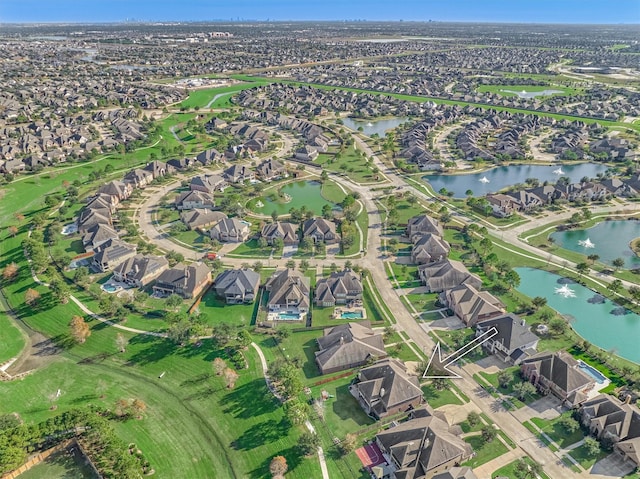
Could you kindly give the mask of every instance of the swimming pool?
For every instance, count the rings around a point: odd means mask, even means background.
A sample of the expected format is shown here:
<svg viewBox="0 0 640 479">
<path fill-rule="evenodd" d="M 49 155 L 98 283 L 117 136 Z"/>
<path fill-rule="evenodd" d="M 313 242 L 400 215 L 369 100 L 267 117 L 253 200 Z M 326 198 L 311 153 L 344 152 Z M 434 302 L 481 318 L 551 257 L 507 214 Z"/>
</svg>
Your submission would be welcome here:
<svg viewBox="0 0 640 479">
<path fill-rule="evenodd" d="M 102 287 L 103 290 L 108 293 L 114 293 L 122 289 L 122 287 L 111 284 L 104 284 Z"/>
<path fill-rule="evenodd" d="M 584 372 L 590 376 L 595 379 L 598 384 L 603 384 L 608 378 L 601 373 L 596 369 L 580 360 L 579 361 L 579 366 Z"/>
<path fill-rule="evenodd" d="M 355 311 L 353 312 L 342 312 L 341 315 L 341 319 L 362 319 L 363 315 L 362 311 Z"/>
<path fill-rule="evenodd" d="M 278 320 L 283 321 L 297 321 L 301 319 L 301 317 L 299 313 L 278 313 Z"/>
</svg>

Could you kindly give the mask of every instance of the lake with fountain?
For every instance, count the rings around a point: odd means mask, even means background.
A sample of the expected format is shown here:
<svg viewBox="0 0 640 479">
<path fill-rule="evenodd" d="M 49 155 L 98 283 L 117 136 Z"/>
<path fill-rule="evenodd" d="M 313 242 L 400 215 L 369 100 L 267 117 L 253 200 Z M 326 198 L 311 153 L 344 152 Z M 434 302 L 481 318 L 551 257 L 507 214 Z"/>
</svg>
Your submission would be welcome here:
<svg viewBox="0 0 640 479">
<path fill-rule="evenodd" d="M 569 320 L 572 328 L 582 337 L 597 346 L 608 351 L 614 349 L 617 355 L 640 364 L 640 350 L 638 346 L 640 337 L 640 315 L 631 312 L 591 290 L 564 277 L 538 269 L 530 268 L 514 268 L 521 280 L 517 290 L 531 298 L 538 296 L 547 298 L 547 304 Z"/>
<path fill-rule="evenodd" d="M 548 181 L 554 184 L 561 176 L 570 178 L 570 182 L 577 182 L 585 176 L 591 178 L 596 177 L 598 173 L 604 173 L 607 169 L 606 165 L 585 162 L 585 163 L 554 165 L 533 165 L 527 164 L 496 167 L 482 172 L 451 175 L 427 175 L 422 178 L 428 181 L 436 192 L 443 188 L 453 192 L 455 198 L 464 198 L 467 190 L 471 190 L 474 196 L 482 196 L 488 193 L 494 193 L 510 186 L 520 183 L 524 183 L 527 178 L 536 178 L 541 183 Z"/>
<path fill-rule="evenodd" d="M 325 199 L 321 194 L 322 184 L 317 181 L 297 181 L 284 185 L 279 189 L 280 196 L 277 188 L 270 189 L 265 191 L 262 197 L 249 201 L 248 206 L 253 212 L 269 215 L 275 210 L 280 215 L 287 214 L 291 208 L 299 209 L 303 206 L 312 211 L 317 215 L 320 215 L 325 204 L 329 204 L 334 209 L 340 209 L 337 205 Z"/>
<path fill-rule="evenodd" d="M 370 136 L 377 133 L 381 139 L 385 137 L 387 131 L 396 128 L 407 121 L 408 117 L 399 117 L 376 120 L 361 120 L 347 117 L 342 119 L 344 125 L 351 129 L 356 130 L 361 127 L 364 134 Z"/>
<path fill-rule="evenodd" d="M 603 221 L 590 228 L 554 232 L 550 236 L 557 245 L 569 250 L 587 255 L 596 254 L 600 257 L 599 261 L 609 265 L 615 258 L 623 258 L 627 269 L 640 268 L 640 259 L 630 248 L 630 242 L 634 239 L 640 237 L 640 221 L 634 220 L 616 220 L 614 221 Z"/>
</svg>

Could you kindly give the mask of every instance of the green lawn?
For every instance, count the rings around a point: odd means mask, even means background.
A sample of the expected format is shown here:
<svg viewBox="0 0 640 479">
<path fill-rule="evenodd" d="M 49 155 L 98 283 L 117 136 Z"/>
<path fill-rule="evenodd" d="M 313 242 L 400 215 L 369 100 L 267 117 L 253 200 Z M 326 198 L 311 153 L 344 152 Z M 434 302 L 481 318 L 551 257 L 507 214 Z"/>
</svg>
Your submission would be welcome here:
<svg viewBox="0 0 640 479">
<path fill-rule="evenodd" d="M 420 285 L 420 281 L 418 275 L 418 267 L 414 265 L 403 265 L 392 262 L 387 262 L 394 274 L 389 273 L 388 277 L 392 281 L 394 276 L 400 285 L 400 287 L 414 288 Z"/>
<path fill-rule="evenodd" d="M 587 449 L 585 445 L 582 445 L 570 451 L 569 455 L 579 463 L 581 467 L 588 471 L 596 462 L 604 458 L 610 453 L 600 449 L 596 455 L 592 456 L 588 454 Z"/>
<path fill-rule="evenodd" d="M 332 172 L 345 175 L 357 183 L 371 183 L 376 181 L 375 176 L 371 168 L 366 165 L 366 157 L 360 154 L 360 150 L 356 150 L 352 147 L 345 147 L 338 155 L 319 155 L 315 163 L 322 165 L 323 169 Z"/>
<path fill-rule="evenodd" d="M 464 404 L 460 400 L 449 388 L 441 390 L 437 390 L 431 385 L 423 385 L 422 389 L 425 398 L 429 405 L 434 408 L 437 408 L 446 404 L 455 404 L 460 405 Z"/>
<path fill-rule="evenodd" d="M 229 254 L 232 256 L 237 256 L 241 257 L 243 256 L 261 258 L 268 258 L 271 256 L 272 250 L 274 258 L 280 258 L 282 255 L 282 249 L 276 250 L 270 246 L 263 248 L 258 247 L 258 239 L 251 239 L 246 242 L 240 244 Z"/>
<path fill-rule="evenodd" d="M 316 338 L 322 335 L 322 330 L 314 330 L 310 331 L 292 332 L 279 346 L 275 346 L 275 350 L 271 353 L 277 356 L 291 358 L 297 357 L 303 360 L 303 375 L 309 384 L 315 382 L 320 375 L 320 372 L 315 362 L 315 353 L 318 349 Z"/>
<path fill-rule="evenodd" d="M 373 419 L 366 415 L 358 402 L 348 391 L 348 387 L 356 373 L 346 377 L 317 386 L 311 388 L 312 393 L 310 397 L 315 398 L 321 397 L 321 391 L 326 391 L 330 396 L 328 400 L 324 402 L 325 423 L 333 435 L 342 439 L 348 433 L 352 433 L 360 429 L 367 427 L 375 422 Z"/>
<path fill-rule="evenodd" d="M 474 468 L 486 463 L 509 451 L 500 440 L 496 438 L 490 442 L 486 443 L 483 440 L 481 436 L 473 436 L 465 439 L 465 441 L 471 445 L 476 455 L 461 465 L 464 466 L 468 466 Z"/>
<path fill-rule="evenodd" d="M 205 320 L 208 325 L 214 326 L 221 323 L 229 323 L 236 326 L 248 327 L 249 325 L 254 323 L 255 316 L 257 312 L 257 303 L 236 305 L 226 305 L 225 301 L 217 297 L 213 288 L 210 288 L 203 297 L 199 307 L 200 312 L 205 316 Z"/>
<path fill-rule="evenodd" d="M 495 471 L 492 475 L 492 479 L 500 477 L 505 477 L 511 479 L 517 479 L 517 467 L 519 460 L 517 460 L 510 463 Z M 528 464 L 532 464 L 534 462 L 528 457 L 523 458 Z M 540 478 L 543 479 L 549 479 L 545 473 L 541 473 Z"/>
<path fill-rule="evenodd" d="M 257 78 L 251 80 L 251 83 L 242 83 L 230 86 L 207 89 L 196 90 L 192 91 L 188 98 L 181 103 L 180 106 L 188 108 L 205 107 L 216 95 L 230 93 L 221 97 L 211 105 L 214 109 L 230 105 L 229 98 L 232 93 L 238 92 L 248 88 L 251 88 L 261 83 L 266 83 Z"/>
<path fill-rule="evenodd" d="M 419 312 L 428 311 L 436 309 L 435 303 L 438 297 L 438 293 L 427 293 L 423 294 L 409 294 L 403 295 L 406 300 L 412 304 L 415 309 Z"/>
<path fill-rule="evenodd" d="M 5 313 L 0 312 L 0 364 L 12 358 L 16 357 L 25 346 L 25 338 L 18 328 Z M 0 298 L 0 308 L 3 308 L 3 300 Z"/>
<path fill-rule="evenodd" d="M 571 417 L 571 411 L 564 413 L 560 416 L 552 420 L 547 420 L 535 417 L 530 420 L 554 441 L 563 448 L 567 447 L 583 439 L 584 435 L 580 429 L 570 433 L 557 422 L 563 417 Z"/>
<path fill-rule="evenodd" d="M 477 89 L 478 92 L 489 92 L 501 95 L 501 96 L 514 97 L 518 95 L 511 92 L 519 92 L 523 91 L 532 92 L 538 92 L 546 90 L 560 90 L 560 93 L 554 93 L 548 96 L 536 97 L 543 100 L 547 98 L 577 94 L 579 91 L 576 89 L 553 85 L 545 85 L 541 86 L 537 85 L 480 85 Z M 510 90 L 508 91 L 502 91 L 504 90 Z"/>
<path fill-rule="evenodd" d="M 17 479 L 40 479 L 44 478 L 49 479 L 93 479 L 95 476 L 90 468 L 76 462 L 74 458 L 64 452 L 60 452 L 53 454 L 43 461 L 25 472 L 19 475 Z"/>
<path fill-rule="evenodd" d="M 321 194 L 323 198 L 337 205 L 341 203 L 345 199 L 346 195 L 340 187 L 335 182 L 331 181 L 323 181 L 321 189 Z"/>
<path fill-rule="evenodd" d="M 397 343 L 396 345 L 391 347 L 387 349 L 388 354 L 393 357 L 400 359 L 403 361 L 419 361 L 419 359 L 416 355 L 406 343 Z"/>
</svg>

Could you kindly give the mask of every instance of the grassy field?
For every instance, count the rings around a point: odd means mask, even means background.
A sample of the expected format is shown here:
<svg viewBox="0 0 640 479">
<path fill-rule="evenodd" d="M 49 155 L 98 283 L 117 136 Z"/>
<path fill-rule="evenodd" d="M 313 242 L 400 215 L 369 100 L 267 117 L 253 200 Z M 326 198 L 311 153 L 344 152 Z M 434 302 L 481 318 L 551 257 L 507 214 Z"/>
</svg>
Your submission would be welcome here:
<svg viewBox="0 0 640 479">
<path fill-rule="evenodd" d="M 0 364 L 18 355 L 25 345 L 25 337 L 4 312 L 0 312 Z M 0 298 L 0 308 L 3 308 L 3 299 Z"/>
<path fill-rule="evenodd" d="M 474 468 L 486 463 L 509 451 L 504 444 L 499 440 L 497 438 L 490 442 L 484 442 L 481 436 L 471 436 L 464 440 L 472 446 L 476 456 L 462 464 L 462 466 L 468 466 Z"/>
<path fill-rule="evenodd" d="M 589 455 L 586 446 L 582 445 L 570 451 L 569 455 L 579 463 L 581 467 L 587 470 L 591 467 L 598 461 L 606 457 L 609 453 L 601 449 L 596 455 Z"/>
<path fill-rule="evenodd" d="M 193 108 L 197 107 L 204 108 L 217 95 L 225 95 L 218 98 L 211 106 L 211 108 L 219 108 L 231 106 L 229 99 L 232 95 L 232 94 L 267 82 L 256 78 L 251 80 L 251 82 L 238 84 L 230 86 L 207 89 L 196 90 L 190 93 L 189 97 L 180 104 L 180 107 L 187 108 Z"/>
<path fill-rule="evenodd" d="M 347 176 L 357 183 L 371 183 L 376 181 L 376 176 L 373 172 L 371 167 L 367 166 L 366 161 L 366 157 L 358 150 L 351 147 L 346 147 L 341 152 L 336 155 L 323 154 L 319 155 L 315 163 L 322 165 L 323 169 L 334 173 L 343 174 Z"/>
<path fill-rule="evenodd" d="M 530 420 L 532 422 L 553 440 L 563 448 L 567 447 L 583 439 L 584 435 L 580 429 L 570 433 L 559 423 L 560 419 L 564 417 L 571 417 L 571 412 L 565 412 L 560 416 L 552 420 L 547 420 L 535 417 Z"/>
<path fill-rule="evenodd" d="M 517 479 L 517 468 L 518 460 L 517 460 L 510 463 L 495 471 L 492 475 L 492 479 L 500 477 L 504 477 L 512 479 Z M 532 464 L 534 462 L 528 457 L 523 458 L 528 464 Z M 550 479 L 545 473 L 541 473 L 540 476 L 541 479 Z"/>
<path fill-rule="evenodd" d="M 519 92 L 523 91 L 530 92 L 538 92 L 546 90 L 558 90 L 562 93 L 554 93 L 548 96 L 538 97 L 540 99 L 550 98 L 556 96 L 562 96 L 578 94 L 579 90 L 572 88 L 554 85 L 535 86 L 533 85 L 480 85 L 477 89 L 477 91 L 482 93 L 487 92 L 498 94 L 502 96 L 517 96 L 517 94 L 511 92 Z M 509 91 L 503 91 L 505 90 L 511 90 Z"/>
<path fill-rule="evenodd" d="M 20 475 L 18 479 L 40 479 L 44 478 L 49 479 L 93 479 L 95 476 L 90 468 L 77 463 L 71 456 L 63 452 L 52 454 L 52 455 L 26 472 Z"/>
<path fill-rule="evenodd" d="M 463 403 L 449 388 L 441 390 L 437 390 L 432 385 L 421 386 L 426 400 L 431 407 L 437 408 L 446 404 L 462 405 Z"/>
</svg>

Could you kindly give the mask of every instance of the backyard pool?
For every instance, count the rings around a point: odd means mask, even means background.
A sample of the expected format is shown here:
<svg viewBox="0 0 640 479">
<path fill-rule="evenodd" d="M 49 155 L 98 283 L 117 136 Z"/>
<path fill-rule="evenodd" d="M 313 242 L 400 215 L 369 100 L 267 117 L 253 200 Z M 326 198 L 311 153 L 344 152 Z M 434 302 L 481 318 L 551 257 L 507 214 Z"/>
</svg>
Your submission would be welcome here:
<svg viewBox="0 0 640 479">
<path fill-rule="evenodd" d="M 579 366 L 583 371 L 594 379 L 599 384 L 603 384 L 608 379 L 599 371 L 591 366 L 585 363 L 581 360 L 579 360 Z"/>
<path fill-rule="evenodd" d="M 102 285 L 101 289 L 108 293 L 114 293 L 119 291 L 123 289 L 121 286 L 114 285 L 109 283 Z"/>
</svg>

